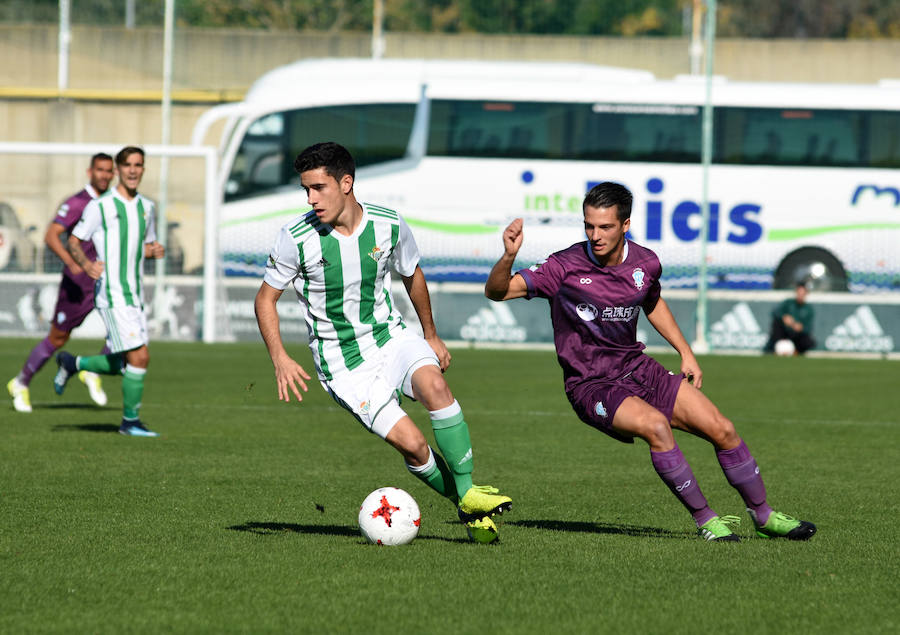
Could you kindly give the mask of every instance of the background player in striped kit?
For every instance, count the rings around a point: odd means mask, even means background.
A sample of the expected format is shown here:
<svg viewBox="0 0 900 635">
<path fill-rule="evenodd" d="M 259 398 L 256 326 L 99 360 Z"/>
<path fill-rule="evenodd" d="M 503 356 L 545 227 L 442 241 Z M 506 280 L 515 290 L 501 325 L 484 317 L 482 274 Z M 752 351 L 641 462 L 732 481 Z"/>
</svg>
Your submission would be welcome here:
<svg viewBox="0 0 900 635">
<path fill-rule="evenodd" d="M 278 234 L 255 305 L 259 327 L 274 366 L 279 400 L 289 401 L 291 392 L 301 401 L 309 374 L 287 354 L 281 339 L 276 303 L 286 287 L 293 285 L 304 313 L 317 375 L 325 390 L 367 429 L 381 437 L 401 453 L 410 472 L 458 506 L 458 515 L 475 541 L 492 542 L 498 533 L 491 516 L 509 509 L 512 500 L 490 487 L 472 485 L 472 450 L 467 423 L 442 374 L 452 358 L 435 329 L 427 287 L 414 238 L 404 220 L 393 210 L 356 200 L 353 190 L 356 165 L 347 149 L 333 142 L 310 146 L 297 157 L 294 164 L 313 210 L 287 223 Z M 391 269 L 400 275 L 424 331 L 424 339 L 408 329 L 391 295 Z M 433 451 L 419 429 L 399 405 L 400 394 L 419 400 L 429 411 L 439 454 Z"/>
<path fill-rule="evenodd" d="M 62 260 L 64 267 L 48 336 L 33 348 L 19 374 L 7 383 L 7 387 L 16 410 L 20 412 L 32 412 L 29 387 L 32 378 L 55 353 L 66 344 L 73 330 L 81 324 L 94 307 L 94 281 L 73 259 L 61 241 L 61 234 L 70 231 L 80 219 L 87 204 L 107 191 L 114 174 L 112 157 L 104 153 L 97 153 L 92 157 L 87 172 L 89 181 L 82 190 L 65 200 L 47 229 L 44 240 L 48 248 Z M 102 406 L 108 402 L 98 374 L 83 371 L 78 374 L 81 381 L 87 385 L 92 401 Z M 97 259 L 93 246 L 87 246 L 85 255 L 91 260 Z M 108 352 L 105 346 L 100 354 Z"/>
<path fill-rule="evenodd" d="M 78 371 L 84 370 L 113 375 L 122 374 L 123 416 L 119 432 L 127 436 L 157 437 L 140 422 L 139 413 L 149 359 L 147 320 L 143 304 L 143 266 L 145 258 L 162 258 L 165 252 L 164 247 L 156 241 L 154 204 L 137 192 L 144 173 L 144 151 L 140 148 L 128 145 L 116 155 L 116 166 L 119 178 L 117 186 L 98 199 L 90 202 L 68 240 L 69 251 L 76 262 L 94 279 L 98 281 L 94 302 L 107 328 L 107 345 L 111 354 L 77 358 L 63 351 L 57 357 L 59 369 L 54 381 L 57 393 L 61 395 L 69 378 Z M 82 244 L 90 240 L 97 250 L 98 258 L 95 262 L 87 259 Z"/>
<path fill-rule="evenodd" d="M 756 461 L 732 424 L 701 391 L 702 370 L 661 295 L 660 279 L 662 267 L 655 253 L 627 239 L 632 203 L 631 191 L 618 183 L 603 182 L 590 189 L 582 203 L 586 240 L 550 255 L 547 260 L 511 275 L 512 266 L 523 241 L 523 219 L 515 219 L 503 232 L 504 253 L 493 268 L 485 285 L 485 295 L 494 301 L 539 297 L 549 300 L 558 360 L 564 371 L 566 395 L 581 420 L 620 441 L 631 443 L 636 436 L 649 445 L 653 466 L 666 485 L 692 515 L 702 537 L 709 541 L 739 541 L 729 526 L 738 522 L 739 517 L 717 515 L 710 507 L 673 435 L 673 429 L 683 430 L 711 442 L 727 480 L 742 496 L 759 537 L 807 540 L 817 531 L 814 525 L 772 510 L 767 501 L 766 490 Z M 643 309 L 649 322 L 681 355 L 681 373 L 675 375 L 643 352 L 644 346 L 636 337 L 638 317 Z"/>
</svg>

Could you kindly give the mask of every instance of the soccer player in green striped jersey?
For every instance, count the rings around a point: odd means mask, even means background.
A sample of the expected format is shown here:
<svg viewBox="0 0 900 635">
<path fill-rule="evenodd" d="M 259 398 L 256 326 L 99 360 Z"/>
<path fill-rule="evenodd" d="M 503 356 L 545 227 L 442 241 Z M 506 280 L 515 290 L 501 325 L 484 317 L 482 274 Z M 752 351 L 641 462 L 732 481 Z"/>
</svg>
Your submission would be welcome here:
<svg viewBox="0 0 900 635">
<path fill-rule="evenodd" d="M 435 330 L 426 280 L 418 264 L 419 254 L 410 229 L 396 211 L 356 200 L 353 190 L 356 165 L 346 148 L 331 142 L 312 145 L 297 156 L 294 165 L 313 209 L 287 223 L 277 236 L 255 304 L 258 325 L 273 363 L 279 400 L 290 401 L 291 392 L 300 402 L 310 375 L 286 352 L 281 338 L 276 303 L 287 286 L 293 286 L 305 317 L 318 378 L 329 395 L 370 432 L 377 434 L 400 452 L 409 471 L 437 492 L 452 501 L 473 540 L 491 543 L 498 535 L 492 516 L 510 509 L 511 499 L 489 486 L 472 485 L 472 446 L 463 413 L 442 374 L 452 357 Z M 404 321 L 391 294 L 392 270 L 399 274 L 421 324 L 425 339 L 413 332 Z M 399 404 L 403 395 L 420 401 L 430 412 L 438 454 Z"/>
<path fill-rule="evenodd" d="M 57 357 L 59 369 L 54 381 L 56 392 L 61 395 L 68 379 L 82 370 L 103 374 L 122 375 L 123 417 L 119 431 L 126 436 L 154 437 L 158 434 L 147 429 L 138 418 L 149 359 L 147 319 L 143 308 L 143 266 L 145 258 L 162 258 L 166 250 L 156 239 L 154 204 L 137 192 L 144 173 L 144 151 L 139 147 L 127 146 L 118 153 L 115 160 L 118 177 L 118 185 L 87 205 L 81 218 L 68 238 L 68 248 L 73 258 L 96 282 L 95 305 L 107 328 L 107 345 L 111 354 L 82 357 L 62 352 Z M 97 261 L 88 260 L 81 245 L 82 241 L 91 241 L 97 250 Z"/>
</svg>

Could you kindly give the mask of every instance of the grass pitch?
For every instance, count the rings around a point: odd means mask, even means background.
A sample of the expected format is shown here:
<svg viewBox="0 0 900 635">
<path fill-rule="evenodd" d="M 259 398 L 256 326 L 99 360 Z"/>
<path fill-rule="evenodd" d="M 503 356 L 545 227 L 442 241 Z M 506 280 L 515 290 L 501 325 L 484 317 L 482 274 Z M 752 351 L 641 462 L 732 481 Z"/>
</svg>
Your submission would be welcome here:
<svg viewBox="0 0 900 635">
<path fill-rule="evenodd" d="M 407 473 L 397 453 L 364 431 L 329 399 L 314 379 L 303 404 L 277 402 L 270 362 L 262 345 L 153 344 L 142 417 L 161 439 L 126 438 L 116 434 L 121 404 L 119 379 L 106 378 L 109 406 L 95 408 L 76 379 L 61 398 L 52 392 L 52 361 L 32 382 L 33 415 L 15 414 L 8 399 L 0 411 L 0 632 L 133 632 L 606 633 L 788 632 L 803 633 L 893 633 L 898 631 L 898 484 L 899 479 L 898 362 L 737 357 L 703 357 L 704 390 L 735 423 L 760 464 L 774 508 L 816 522 L 820 531 L 809 544 L 754 539 L 738 495 L 727 483 L 708 444 L 678 432 L 677 438 L 714 510 L 743 516 L 741 544 L 709 544 L 696 537 L 691 519 L 654 473 L 644 444 L 621 445 L 577 421 L 562 391 L 561 373 L 552 353 L 456 350 L 447 377 L 470 425 L 476 457 L 476 482 L 498 485 L 515 500 L 496 546 L 470 544 L 450 505 Z M 358 505 L 369 491 L 386 484 L 402 487 L 417 497 L 424 518 L 419 537 L 407 547 L 381 548 L 365 544 L 355 528 Z M 17 371 L 34 341 L 0 340 L 4 384 Z M 99 345 L 76 340 L 68 350 L 91 355 Z M 427 430 L 427 414 L 414 403 L 407 410 Z M 293 345 L 296 358 L 312 372 L 307 348 Z M 669 369 L 678 369 L 675 356 L 659 357 Z"/>
</svg>

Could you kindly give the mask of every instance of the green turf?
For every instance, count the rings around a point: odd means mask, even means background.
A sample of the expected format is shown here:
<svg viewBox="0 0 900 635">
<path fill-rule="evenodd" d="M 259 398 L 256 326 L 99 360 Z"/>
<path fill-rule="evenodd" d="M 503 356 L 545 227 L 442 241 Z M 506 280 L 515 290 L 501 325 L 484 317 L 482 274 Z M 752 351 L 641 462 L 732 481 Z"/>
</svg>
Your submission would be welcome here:
<svg viewBox="0 0 900 635">
<path fill-rule="evenodd" d="M 361 429 L 312 382 L 304 404 L 276 402 L 271 366 L 262 345 L 153 344 L 142 417 L 161 439 L 126 438 L 114 433 L 120 418 L 120 380 L 108 377 L 109 407 L 90 407 L 84 387 L 75 380 L 61 398 L 50 387 L 54 368 L 46 367 L 32 383 L 33 415 L 19 415 L 8 401 L 0 407 L 0 632 L 121 632 L 586 633 L 893 633 L 898 631 L 898 447 L 898 362 L 734 357 L 703 357 L 704 390 L 735 423 L 759 462 L 775 508 L 817 523 L 820 531 L 809 544 L 754 539 L 738 496 L 727 484 L 708 444 L 680 433 L 677 437 L 714 509 L 743 516 L 741 544 L 710 544 L 695 537 L 692 521 L 652 470 L 646 447 L 621 445 L 577 422 L 562 391 L 560 371 L 552 353 L 454 350 L 448 379 L 467 416 L 475 449 L 475 482 L 496 484 L 515 499 L 496 546 L 469 544 L 450 506 L 407 473 L 395 452 Z M 408 547 L 380 548 L 364 544 L 355 527 L 358 505 L 369 491 L 385 484 L 404 487 L 418 499 L 424 518 L 419 538 Z M 3 384 L 17 371 L 33 341 L 0 340 Z M 92 354 L 97 343 L 80 341 L 69 350 Z M 294 346 L 298 360 L 312 371 L 306 347 Z M 428 426 L 422 408 L 412 404 L 410 414 Z M 659 357 L 670 368 L 678 368 L 675 357 Z"/>
</svg>

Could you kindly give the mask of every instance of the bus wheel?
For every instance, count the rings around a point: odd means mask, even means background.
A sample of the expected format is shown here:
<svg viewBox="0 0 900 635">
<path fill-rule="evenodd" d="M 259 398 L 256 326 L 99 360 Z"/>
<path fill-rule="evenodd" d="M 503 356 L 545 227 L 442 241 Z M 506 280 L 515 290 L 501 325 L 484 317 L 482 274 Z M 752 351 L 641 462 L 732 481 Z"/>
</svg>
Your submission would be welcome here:
<svg viewBox="0 0 900 635">
<path fill-rule="evenodd" d="M 773 287 L 777 289 L 785 289 L 792 288 L 799 283 L 805 283 L 810 290 L 823 291 L 848 291 L 847 273 L 840 261 L 827 251 L 821 248 L 805 247 L 790 253 L 777 268 L 774 275 Z"/>
</svg>

